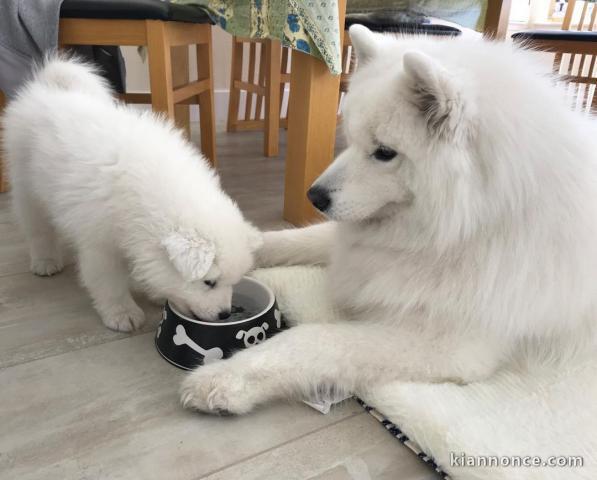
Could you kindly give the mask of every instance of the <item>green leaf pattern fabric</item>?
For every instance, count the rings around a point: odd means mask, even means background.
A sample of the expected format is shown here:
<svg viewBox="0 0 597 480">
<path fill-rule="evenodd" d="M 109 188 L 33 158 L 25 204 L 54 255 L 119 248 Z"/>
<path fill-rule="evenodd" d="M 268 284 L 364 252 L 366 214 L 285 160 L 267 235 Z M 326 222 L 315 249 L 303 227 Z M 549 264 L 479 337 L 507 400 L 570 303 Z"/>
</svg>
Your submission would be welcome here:
<svg viewBox="0 0 597 480">
<path fill-rule="evenodd" d="M 242 37 L 279 39 L 284 45 L 320 58 L 326 63 L 333 75 L 341 73 L 342 46 L 340 42 L 340 32 L 338 26 L 338 0 L 170 0 L 174 3 L 199 5 L 207 9 L 216 23 L 229 33 Z M 369 12 L 377 10 L 410 11 L 451 21 L 463 26 L 480 30 L 484 22 L 488 0 L 348 0 L 347 13 Z"/>
</svg>

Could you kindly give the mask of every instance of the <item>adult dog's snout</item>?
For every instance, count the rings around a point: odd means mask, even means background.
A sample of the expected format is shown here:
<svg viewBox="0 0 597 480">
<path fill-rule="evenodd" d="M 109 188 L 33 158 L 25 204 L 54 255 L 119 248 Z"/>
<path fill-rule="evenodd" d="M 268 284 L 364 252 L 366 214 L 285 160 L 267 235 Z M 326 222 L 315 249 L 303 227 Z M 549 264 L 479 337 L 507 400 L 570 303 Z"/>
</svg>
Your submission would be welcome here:
<svg viewBox="0 0 597 480">
<path fill-rule="evenodd" d="M 319 211 L 324 212 L 328 209 L 331 203 L 331 198 L 327 189 L 316 185 L 314 185 L 307 191 L 307 196 L 310 201 Z"/>
</svg>

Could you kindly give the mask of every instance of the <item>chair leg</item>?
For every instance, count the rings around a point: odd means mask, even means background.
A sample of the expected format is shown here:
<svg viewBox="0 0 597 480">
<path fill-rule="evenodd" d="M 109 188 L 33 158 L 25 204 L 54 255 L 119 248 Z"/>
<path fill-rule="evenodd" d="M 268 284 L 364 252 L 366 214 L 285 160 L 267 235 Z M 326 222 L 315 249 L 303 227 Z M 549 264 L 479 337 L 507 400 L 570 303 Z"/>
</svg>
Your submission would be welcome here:
<svg viewBox="0 0 597 480">
<path fill-rule="evenodd" d="M 247 83 L 255 85 L 256 58 L 257 41 L 250 41 L 249 44 L 248 69 L 248 76 Z M 252 91 L 246 91 L 245 103 L 244 120 L 249 122 L 252 118 L 253 110 L 253 99 L 255 95 Z"/>
<path fill-rule="evenodd" d="M 255 114 L 254 119 L 257 121 L 261 120 L 265 95 L 264 96 L 266 80 L 265 79 L 267 66 L 267 62 L 266 57 L 267 57 L 266 46 L 267 40 L 264 42 L 259 42 L 259 61 L 257 69 L 257 81 L 256 85 L 263 89 L 263 93 L 257 93 L 256 97 Z"/>
<path fill-rule="evenodd" d="M 281 70 L 280 68 L 281 76 L 289 73 L 288 66 L 288 47 L 282 47 L 281 62 Z M 282 119 L 282 108 L 285 94 L 286 82 L 280 80 L 279 95 L 280 93 L 280 116 Z"/>
<path fill-rule="evenodd" d="M 146 21 L 150 84 L 152 104 L 152 107 L 155 112 L 164 112 L 170 119 L 174 120 L 173 81 L 171 51 L 167 36 L 164 22 L 153 20 Z"/>
<path fill-rule="evenodd" d="M 0 193 L 7 192 L 9 188 L 8 183 L 7 174 L 4 162 L 2 156 L 2 152 L 0 149 Z M 0 116 L 2 115 L 6 102 L 4 94 L 0 90 Z M 0 133 L 1 136 L 1 130 Z"/>
<path fill-rule="evenodd" d="M 173 84 L 174 88 L 180 87 L 189 84 L 189 50 L 188 46 L 178 46 L 172 48 L 172 52 Z M 190 139 L 190 106 L 183 104 L 176 104 L 174 107 L 175 122 L 178 128 L 182 129 L 185 133 L 188 139 Z"/>
<path fill-rule="evenodd" d="M 231 73 L 229 91 L 229 100 L 227 122 L 227 131 L 232 132 L 236 130 L 236 124 L 238 120 L 240 97 L 240 90 L 235 87 L 235 81 L 240 81 L 242 74 L 243 50 L 243 44 L 236 39 L 233 35 L 232 40 L 232 50 Z"/>
<path fill-rule="evenodd" d="M 260 60 L 265 62 L 266 88 L 265 110 L 264 155 L 269 157 L 278 155 L 279 151 L 280 105 L 280 93 L 279 89 L 280 83 L 281 45 L 279 41 L 275 40 L 267 40 L 263 46 L 265 47 L 265 58 Z"/>
<path fill-rule="evenodd" d="M 201 26 L 210 30 L 207 36 L 207 42 L 201 44 L 197 44 L 197 60 L 198 80 L 208 79 L 210 82 L 208 89 L 199 94 L 200 119 L 201 149 L 203 153 L 210 161 L 214 168 L 217 164 L 216 156 L 215 133 L 215 117 L 213 79 L 213 65 L 212 46 L 211 25 L 205 25 Z"/>
</svg>

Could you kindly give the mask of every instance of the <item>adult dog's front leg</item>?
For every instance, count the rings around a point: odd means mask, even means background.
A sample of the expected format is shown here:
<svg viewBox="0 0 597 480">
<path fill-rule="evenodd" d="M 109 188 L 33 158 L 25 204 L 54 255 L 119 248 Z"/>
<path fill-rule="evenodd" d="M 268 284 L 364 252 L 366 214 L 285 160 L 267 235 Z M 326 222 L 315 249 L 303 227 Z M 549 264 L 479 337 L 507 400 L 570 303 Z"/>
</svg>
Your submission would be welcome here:
<svg viewBox="0 0 597 480">
<path fill-rule="evenodd" d="M 446 336 L 431 332 L 417 332 L 371 324 L 318 324 L 300 325 L 278 335 L 264 343 L 238 353 L 230 359 L 200 367 L 186 378 L 181 388 L 181 399 L 184 406 L 206 412 L 240 414 L 248 412 L 257 405 L 278 398 L 307 399 L 323 389 L 358 394 L 373 385 L 394 380 L 435 382 L 440 381 L 453 381 L 465 383 L 486 377 L 496 369 L 502 359 L 499 351 L 471 336 L 453 335 Z"/>
<path fill-rule="evenodd" d="M 284 265 L 327 264 L 330 259 L 336 228 L 335 222 L 325 222 L 308 227 L 273 231 L 264 233 L 264 243 L 257 255 L 257 267 L 265 267 Z"/>
</svg>

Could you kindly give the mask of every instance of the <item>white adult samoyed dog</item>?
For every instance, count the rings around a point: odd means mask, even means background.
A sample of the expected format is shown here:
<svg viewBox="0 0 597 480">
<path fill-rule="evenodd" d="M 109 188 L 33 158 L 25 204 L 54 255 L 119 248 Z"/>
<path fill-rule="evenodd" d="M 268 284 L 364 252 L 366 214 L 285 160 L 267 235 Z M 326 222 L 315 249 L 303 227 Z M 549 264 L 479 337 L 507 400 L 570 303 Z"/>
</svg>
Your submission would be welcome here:
<svg viewBox="0 0 597 480">
<path fill-rule="evenodd" d="M 168 298 L 184 310 L 208 321 L 230 315 L 232 287 L 253 266 L 253 252 L 262 244 L 260 232 L 244 220 L 236 204 L 222 191 L 217 175 L 200 153 L 169 123 L 149 113 L 140 113 L 114 101 L 111 91 L 90 66 L 60 58 L 50 59 L 8 106 L 4 120 L 4 148 L 9 165 L 14 208 L 30 247 L 31 271 L 38 275 L 53 275 L 63 268 L 60 244 L 62 238 L 74 247 L 78 260 L 81 278 L 106 326 L 119 331 L 128 331 L 141 327 L 145 315 L 130 295 L 129 276 L 155 299 Z"/>
<path fill-rule="evenodd" d="M 267 233 L 261 255 L 263 265 L 329 262 L 329 287 L 335 303 L 348 317 L 344 323 L 299 325 L 227 360 L 197 369 L 185 381 L 182 388 L 183 405 L 209 412 L 245 413 L 262 402 L 281 397 L 303 398 L 322 388 L 359 393 L 378 383 L 396 380 L 428 382 L 471 382 L 489 376 L 528 342 L 556 351 L 563 342 L 578 348 L 594 335 L 597 318 L 597 133 L 589 120 L 571 112 L 547 79 L 539 76 L 532 55 L 503 43 L 449 39 L 379 37 L 360 25 L 349 30 L 360 63 L 345 101 L 344 122 L 349 146 L 314 184 L 309 193 L 312 202 L 334 222 L 296 230 Z"/>
</svg>

